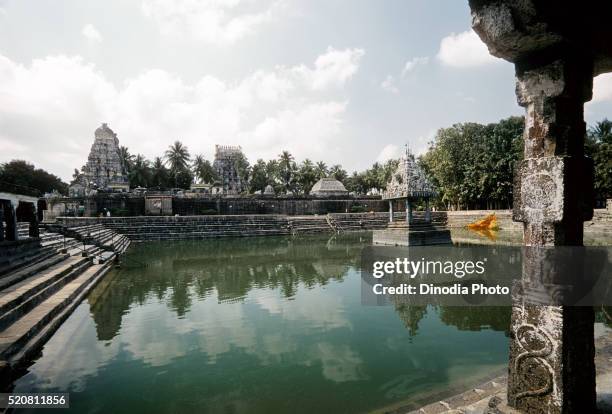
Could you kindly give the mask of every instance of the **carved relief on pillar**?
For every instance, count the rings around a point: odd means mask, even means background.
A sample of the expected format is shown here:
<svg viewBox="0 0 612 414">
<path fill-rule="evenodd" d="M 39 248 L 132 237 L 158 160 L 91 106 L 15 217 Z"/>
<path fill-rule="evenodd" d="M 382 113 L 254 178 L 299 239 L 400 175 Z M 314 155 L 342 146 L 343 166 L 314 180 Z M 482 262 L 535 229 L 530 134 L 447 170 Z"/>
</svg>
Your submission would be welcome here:
<svg viewBox="0 0 612 414">
<path fill-rule="evenodd" d="M 513 309 L 511 332 L 512 339 L 510 352 L 513 357 L 510 362 L 509 390 L 508 398 L 511 405 L 529 412 L 542 412 L 542 407 L 559 407 L 562 394 L 561 387 L 563 379 L 560 374 L 562 361 L 559 345 L 562 338 L 562 311 L 560 307 L 547 307 L 547 312 L 537 312 L 534 306 L 522 304 Z"/>
</svg>

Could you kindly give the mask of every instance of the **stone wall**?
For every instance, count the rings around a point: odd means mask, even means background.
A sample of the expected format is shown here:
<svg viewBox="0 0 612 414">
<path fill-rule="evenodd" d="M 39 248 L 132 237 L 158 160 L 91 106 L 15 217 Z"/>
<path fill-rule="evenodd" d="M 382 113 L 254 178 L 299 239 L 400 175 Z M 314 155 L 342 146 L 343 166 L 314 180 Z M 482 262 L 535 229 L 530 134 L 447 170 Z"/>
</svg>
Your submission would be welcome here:
<svg viewBox="0 0 612 414">
<path fill-rule="evenodd" d="M 387 212 L 388 204 L 377 197 L 347 198 L 285 197 L 274 198 L 258 197 L 240 197 L 232 198 L 210 197 L 201 197 L 195 198 L 173 196 L 172 201 L 172 215 L 188 216 L 199 215 L 233 215 L 256 214 L 309 215 L 319 214 L 352 212 L 352 207 L 358 207 L 364 211 Z M 54 205 L 58 204 L 71 205 L 78 204 L 84 206 L 84 215 L 88 217 L 98 217 L 106 208 L 115 216 L 145 216 L 145 197 L 125 194 L 99 194 L 93 197 L 85 198 L 60 199 L 53 202 L 50 209 L 55 209 Z M 53 214 L 46 215 L 55 218 L 59 212 Z"/>
<path fill-rule="evenodd" d="M 358 206 L 366 211 L 382 212 L 387 210 L 387 203 L 375 198 L 353 199 L 325 199 L 303 198 L 275 198 L 271 199 L 259 198 L 175 198 L 173 200 L 173 214 L 185 215 L 216 214 L 226 215 L 249 214 L 309 215 L 333 213 L 344 213 L 351 212 L 354 206 Z"/>
</svg>

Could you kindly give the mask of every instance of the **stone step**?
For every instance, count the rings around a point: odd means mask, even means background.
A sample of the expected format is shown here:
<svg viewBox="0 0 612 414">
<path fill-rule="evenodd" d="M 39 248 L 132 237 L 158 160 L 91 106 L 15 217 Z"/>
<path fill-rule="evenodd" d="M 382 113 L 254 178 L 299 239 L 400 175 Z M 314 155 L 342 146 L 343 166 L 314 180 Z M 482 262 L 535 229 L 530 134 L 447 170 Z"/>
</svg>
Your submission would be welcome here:
<svg viewBox="0 0 612 414">
<path fill-rule="evenodd" d="M 212 232 L 183 232 L 171 233 L 167 232 L 157 233 L 150 233 L 146 234 L 138 233 L 130 234 L 129 237 L 134 240 L 155 240 L 172 239 L 176 240 L 185 239 L 210 238 L 225 237 L 257 236 L 262 235 L 277 235 L 288 234 L 288 231 L 283 231 L 275 230 L 273 231 L 253 231 L 249 232 L 239 231 L 231 231 L 211 233 Z"/>
<path fill-rule="evenodd" d="M 35 242 L 39 244 L 29 244 L 25 250 L 11 253 L 10 252 L 0 258 L 0 277 L 14 272 L 24 267 L 40 261 L 55 253 L 54 249 L 40 246 L 39 242 Z M 18 243 L 23 243 L 23 241 L 19 241 Z"/>
<path fill-rule="evenodd" d="M 23 365 L 39 350 L 42 345 L 69 315 L 91 289 L 111 267 L 110 261 L 100 265 L 93 265 L 67 284 L 62 287 L 50 297 L 41 302 L 25 315 L 6 329 L 0 332 L 0 359 L 8 360 L 13 366 Z"/>
<path fill-rule="evenodd" d="M 42 271 L 54 265 L 63 261 L 70 256 L 67 254 L 61 254 L 53 251 L 53 253 L 45 256 L 44 258 L 10 273 L 6 276 L 0 277 L 0 290 L 6 289 L 8 287 Z"/>
<path fill-rule="evenodd" d="M 82 257 L 71 257 L 64 261 L 4 290 L 0 291 L 0 330 L 5 329 L 41 302 L 50 296 L 76 277 L 92 264 L 90 259 Z"/>
</svg>

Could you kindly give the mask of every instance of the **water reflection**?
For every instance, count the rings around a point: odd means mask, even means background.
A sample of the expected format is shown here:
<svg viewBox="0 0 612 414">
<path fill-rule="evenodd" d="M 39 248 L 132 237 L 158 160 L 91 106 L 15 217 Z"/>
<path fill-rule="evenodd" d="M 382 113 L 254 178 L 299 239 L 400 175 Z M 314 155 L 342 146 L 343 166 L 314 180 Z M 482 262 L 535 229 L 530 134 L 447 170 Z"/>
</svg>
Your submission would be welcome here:
<svg viewBox="0 0 612 414">
<path fill-rule="evenodd" d="M 271 413 L 360 412 L 398 404 L 412 408 L 453 388 L 474 385 L 506 366 L 509 309 L 396 306 L 366 307 L 361 305 L 359 265 L 362 247 L 371 244 L 371 233 L 327 237 L 236 239 L 178 243 L 153 243 L 139 245 L 129 252 L 122 268 L 109 273 L 46 345 L 42 355 L 15 387 L 17 391 L 71 392 L 71 407 L 76 412 L 144 412 Z M 147 263 L 147 267 L 137 267 L 138 262 Z"/>
<path fill-rule="evenodd" d="M 365 233 L 331 237 L 292 238 L 263 238 L 249 239 L 247 244 L 243 239 L 213 240 L 208 242 L 154 243 L 138 245 L 127 255 L 122 269 L 113 272 L 94 289 L 88 299 L 98 331 L 98 338 L 104 340 L 113 338 L 120 328 L 122 317 L 133 304 L 142 305 L 151 298 L 163 301 L 182 319 L 191 309 L 194 302 L 204 300 L 215 292 L 218 303 L 229 303 L 243 301 L 252 289 L 279 290 L 286 299 L 293 299 L 300 285 L 308 289 L 326 285 L 331 281 L 342 281 L 350 268 L 358 268 L 361 250 L 370 241 Z M 270 298 L 260 297 L 258 303 L 274 313 L 278 303 Z M 146 267 L 139 266 L 138 263 L 146 263 Z"/>
</svg>

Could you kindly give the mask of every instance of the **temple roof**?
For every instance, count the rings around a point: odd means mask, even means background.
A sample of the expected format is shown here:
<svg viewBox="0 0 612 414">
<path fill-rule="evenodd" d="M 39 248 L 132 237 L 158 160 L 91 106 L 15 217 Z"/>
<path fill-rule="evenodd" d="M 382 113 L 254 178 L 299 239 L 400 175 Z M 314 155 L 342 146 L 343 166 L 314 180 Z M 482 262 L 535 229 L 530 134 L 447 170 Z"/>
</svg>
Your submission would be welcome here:
<svg viewBox="0 0 612 414">
<path fill-rule="evenodd" d="M 328 177 L 330 178 L 322 178 L 314 184 L 312 188 L 310 193 L 313 195 L 344 195 L 348 194 L 348 192 L 342 183 L 334 178 Z"/>
<path fill-rule="evenodd" d="M 429 198 L 437 195 L 437 191 L 427 178 L 422 170 L 416 162 L 412 153 L 407 149 L 405 155 L 400 159 L 399 164 L 396 170 L 383 193 L 382 199 L 420 198 Z"/>
</svg>

